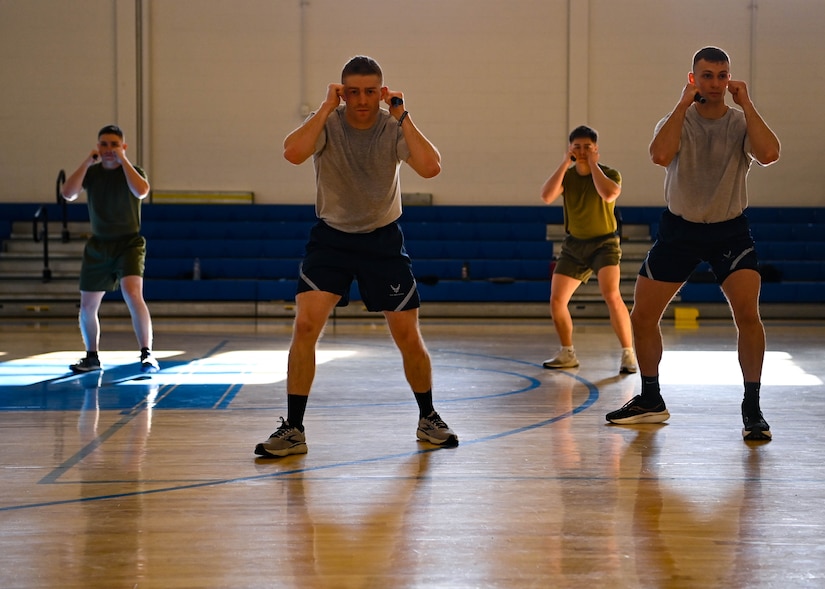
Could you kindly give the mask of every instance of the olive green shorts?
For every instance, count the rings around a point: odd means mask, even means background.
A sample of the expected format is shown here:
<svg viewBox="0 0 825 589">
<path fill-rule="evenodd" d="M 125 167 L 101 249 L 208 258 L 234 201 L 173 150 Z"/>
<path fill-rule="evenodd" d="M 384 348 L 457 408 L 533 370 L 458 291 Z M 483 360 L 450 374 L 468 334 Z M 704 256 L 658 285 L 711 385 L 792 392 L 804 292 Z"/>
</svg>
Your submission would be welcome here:
<svg viewBox="0 0 825 589">
<path fill-rule="evenodd" d="M 582 283 L 586 283 L 592 275 L 604 267 L 619 265 L 621 257 L 620 239 L 614 233 L 589 239 L 579 239 L 569 235 L 563 241 L 561 251 L 555 265 L 554 272 L 580 280 Z"/>
<path fill-rule="evenodd" d="M 80 277 L 80 290 L 89 292 L 110 291 L 116 290 L 121 279 L 125 276 L 137 275 L 142 277 L 144 272 L 146 249 L 146 239 L 138 234 L 134 234 L 120 239 L 110 240 L 102 240 L 93 236 L 87 242 L 84 249 Z"/>
</svg>

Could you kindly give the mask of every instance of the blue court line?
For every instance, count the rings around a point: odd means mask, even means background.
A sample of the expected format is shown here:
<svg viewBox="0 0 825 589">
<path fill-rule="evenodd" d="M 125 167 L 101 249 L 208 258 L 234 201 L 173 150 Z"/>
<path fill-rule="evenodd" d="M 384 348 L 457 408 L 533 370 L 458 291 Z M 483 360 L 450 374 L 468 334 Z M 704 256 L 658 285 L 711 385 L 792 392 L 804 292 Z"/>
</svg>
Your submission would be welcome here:
<svg viewBox="0 0 825 589">
<path fill-rule="evenodd" d="M 63 500 L 12 506 L 0 507 L 0 512 L 16 511 L 70 504 L 79 504 L 112 499 L 150 495 L 161 493 L 195 489 L 286 477 L 299 474 L 303 474 L 374 463 L 409 457 L 432 452 L 453 450 L 458 451 L 462 446 L 475 445 L 522 433 L 550 425 L 584 411 L 595 403 L 599 396 L 598 387 L 575 375 L 561 371 L 563 373 L 585 384 L 589 391 L 589 395 L 582 404 L 572 410 L 545 420 L 511 430 L 460 443 L 459 448 L 432 448 L 362 459 L 290 470 L 267 474 L 224 479 L 165 487 L 161 488 Z M 257 460 L 277 464 L 278 458 Z M 48 475 L 40 482 L 46 482 L 52 475 Z M 104 435 L 113 433 L 108 433 L 116 426 L 112 426 Z"/>
<path fill-rule="evenodd" d="M 105 431 L 101 434 L 97 435 L 94 439 L 72 456 L 40 480 L 37 484 L 53 484 L 66 472 L 73 468 L 103 444 L 107 440 L 133 420 L 139 414 L 147 409 L 147 400 L 144 399 L 127 412 L 125 413 L 123 417 L 113 424 Z"/>
<path fill-rule="evenodd" d="M 213 406 L 213 409 L 227 409 L 228 407 L 243 387 L 243 384 L 236 383 L 228 387 L 224 393 Z"/>
<path fill-rule="evenodd" d="M 412 452 L 371 458 L 266 475 L 261 475 L 180 485 L 158 489 L 68 500 L 7 507 L 0 507 L 0 512 L 54 505 L 77 503 L 121 497 L 126 497 L 251 481 L 267 478 L 275 478 L 292 474 L 377 462 L 416 455 L 441 449 L 441 447 Z M 563 374 L 583 384 L 588 389 L 588 397 L 581 405 L 563 414 L 526 426 L 473 440 L 460 442 L 462 446 L 473 445 L 494 440 L 547 426 L 579 413 L 593 405 L 600 395 L 596 385 L 575 374 L 560 370 L 558 374 Z M 145 408 L 145 401 L 135 406 L 129 413 L 84 448 L 40 480 L 38 484 L 53 484 L 66 472 L 75 466 L 102 443 L 127 424 Z M 515 391 L 447 400 L 442 399 L 438 402 L 454 402 L 483 399 L 523 393 L 541 386 L 541 380 L 522 374 L 506 371 L 499 372 L 525 378 L 531 385 Z M 447 353 L 517 363 L 536 368 L 540 368 L 539 364 L 523 360 L 485 354 L 442 349 L 438 349 L 438 353 Z M 202 357 L 209 357 L 227 344 L 225 339 Z M 172 386 L 156 399 L 155 405 L 162 398 L 170 393 L 177 386 Z M 232 402 L 227 391 L 219 404 Z M 361 344 L 367 347 L 390 347 L 384 344 Z M 242 386 L 233 384 L 239 388 L 231 395 L 232 399 Z M 461 366 L 465 369 L 478 369 Z"/>
<path fill-rule="evenodd" d="M 70 470 L 101 445 L 105 441 L 126 425 L 143 410 L 147 409 L 145 399 L 131 409 L 124 412 L 125 417 L 111 426 L 102 434 L 98 436 L 40 480 L 37 484 L 55 484 L 61 476 Z M 478 400 L 482 400 L 525 393 L 538 388 L 542 384 L 538 379 L 514 372 L 461 367 L 467 370 L 479 370 L 510 375 L 527 379 L 531 385 L 519 389 L 486 395 L 439 400 L 439 403 L 451 403 Z M 368 407 L 377 406 L 395 406 L 415 403 L 415 400 L 379 403 L 361 403 L 341 405 L 322 405 L 324 409 Z M 164 398 L 177 389 L 179 385 L 167 385 L 159 390 L 153 405 L 158 406 Z M 242 385 L 232 385 L 216 405 L 227 406 Z M 569 376 L 582 382 L 593 392 L 598 395 L 595 385 L 589 383 L 580 379 L 576 375 L 568 374 Z M 253 408 L 258 412 L 262 408 Z M 246 408 L 241 411 L 247 411 L 252 409 Z M 238 388 L 234 392 L 231 388 Z"/>
<path fill-rule="evenodd" d="M 465 370 L 481 371 L 514 376 L 528 381 L 530 385 L 514 390 L 482 395 L 447 398 L 438 397 L 436 401 L 438 405 L 457 403 L 476 400 L 483 400 L 520 394 L 533 390 L 541 386 L 542 382 L 538 379 L 527 375 L 511 371 L 473 367 L 443 365 L 435 365 L 440 369 L 459 368 Z M 372 402 L 337 404 L 327 404 L 317 405 L 317 407 L 325 409 L 356 408 L 361 407 L 382 407 L 410 405 L 417 405 L 414 399 L 406 400 L 378 402 Z M 282 405 L 276 406 L 262 406 L 237 408 L 232 411 L 248 411 L 253 410 L 257 411 L 279 409 Z M 572 377 L 576 379 L 575 375 L 569 374 Z"/>
</svg>

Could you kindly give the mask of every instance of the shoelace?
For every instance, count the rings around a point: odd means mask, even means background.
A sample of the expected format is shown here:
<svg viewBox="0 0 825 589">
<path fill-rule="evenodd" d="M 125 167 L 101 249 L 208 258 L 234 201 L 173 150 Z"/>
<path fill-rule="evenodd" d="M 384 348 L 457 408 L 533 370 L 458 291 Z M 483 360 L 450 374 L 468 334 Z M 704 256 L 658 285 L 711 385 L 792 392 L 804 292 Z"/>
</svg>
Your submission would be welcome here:
<svg viewBox="0 0 825 589">
<path fill-rule="evenodd" d="M 448 427 L 447 425 L 438 414 L 434 412 L 427 417 L 425 419 L 435 426 L 436 428 L 440 428 L 447 429 Z"/>
<path fill-rule="evenodd" d="M 296 428 L 285 421 L 283 417 L 280 417 L 281 424 L 278 428 L 270 437 L 281 438 L 285 437 L 291 433 Z"/>
</svg>

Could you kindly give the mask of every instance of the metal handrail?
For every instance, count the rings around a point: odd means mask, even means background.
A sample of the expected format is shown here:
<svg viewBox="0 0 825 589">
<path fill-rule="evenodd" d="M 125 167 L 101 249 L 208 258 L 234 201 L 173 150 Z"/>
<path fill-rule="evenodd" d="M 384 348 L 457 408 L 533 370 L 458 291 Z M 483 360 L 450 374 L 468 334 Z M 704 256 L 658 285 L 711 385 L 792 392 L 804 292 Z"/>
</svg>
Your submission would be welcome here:
<svg viewBox="0 0 825 589">
<path fill-rule="evenodd" d="M 41 205 L 37 210 L 34 216 L 33 223 L 33 238 L 35 242 L 43 241 L 43 263 L 42 279 L 43 283 L 51 281 L 52 273 L 49 267 L 48 234 L 48 210 L 45 205 Z M 38 221 L 42 219 L 42 230 L 38 233 Z"/>
<path fill-rule="evenodd" d="M 48 209 L 46 205 L 42 205 L 38 207 L 33 219 L 33 239 L 35 243 L 43 241 L 43 262 L 42 279 L 44 283 L 50 281 L 52 277 L 52 272 L 49 266 L 49 244 Z M 68 226 L 67 202 L 62 195 L 62 186 L 65 182 L 66 178 L 65 171 L 61 169 L 58 174 L 56 185 L 56 197 L 57 203 L 61 206 L 62 220 L 62 243 L 69 243 L 70 237 Z M 38 221 L 42 221 L 42 229 L 38 230 Z"/>
<path fill-rule="evenodd" d="M 68 227 L 68 202 L 62 195 L 62 185 L 65 183 L 66 177 L 65 171 L 61 169 L 59 172 L 56 183 L 56 198 L 57 204 L 61 207 L 62 227 L 61 239 L 63 243 L 68 243 L 70 240 L 70 233 Z"/>
</svg>

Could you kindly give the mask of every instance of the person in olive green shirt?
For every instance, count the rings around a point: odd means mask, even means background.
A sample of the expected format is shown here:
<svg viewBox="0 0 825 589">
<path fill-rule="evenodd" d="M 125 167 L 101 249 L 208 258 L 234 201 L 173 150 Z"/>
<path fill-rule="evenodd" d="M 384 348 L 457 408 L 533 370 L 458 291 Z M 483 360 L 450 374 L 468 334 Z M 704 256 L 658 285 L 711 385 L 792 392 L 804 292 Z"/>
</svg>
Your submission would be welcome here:
<svg viewBox="0 0 825 589">
<path fill-rule="evenodd" d="M 151 351 L 153 334 L 151 317 L 143 296 L 143 277 L 146 248 L 145 238 L 140 235 L 140 208 L 142 200 L 149 194 L 150 186 L 144 171 L 130 162 L 126 155 L 127 145 L 122 131 L 117 125 L 108 125 L 99 131 L 97 145 L 74 172 L 68 177 L 61 189 L 62 197 L 69 201 L 76 200 L 82 189 L 86 191 L 92 234 L 84 248 L 80 279 L 80 300 L 79 323 L 86 350 L 86 356 L 70 367 L 73 372 L 84 373 L 103 369 L 98 354 L 100 335 L 99 309 L 106 291 L 115 291 L 119 284 L 130 314 L 140 349 L 141 372 L 158 372 L 159 366 Z"/>
<path fill-rule="evenodd" d="M 549 205 L 562 195 L 566 236 L 552 274 L 550 302 L 552 318 L 562 347 L 554 357 L 545 361 L 542 366 L 549 369 L 573 368 L 579 365 L 573 344 L 573 323 L 568 307 L 569 302 L 576 289 L 595 273 L 604 299 L 608 307 L 612 327 L 622 347 L 620 373 L 634 373 L 638 370 L 632 346 L 632 333 L 628 309 L 623 300 L 619 289 L 621 248 L 614 211 L 615 203 L 621 192 L 621 177 L 619 172 L 599 163 L 598 133 L 588 126 L 579 126 L 570 133 L 568 147 L 559 166 L 543 185 L 541 191 L 542 200 Z"/>
</svg>

